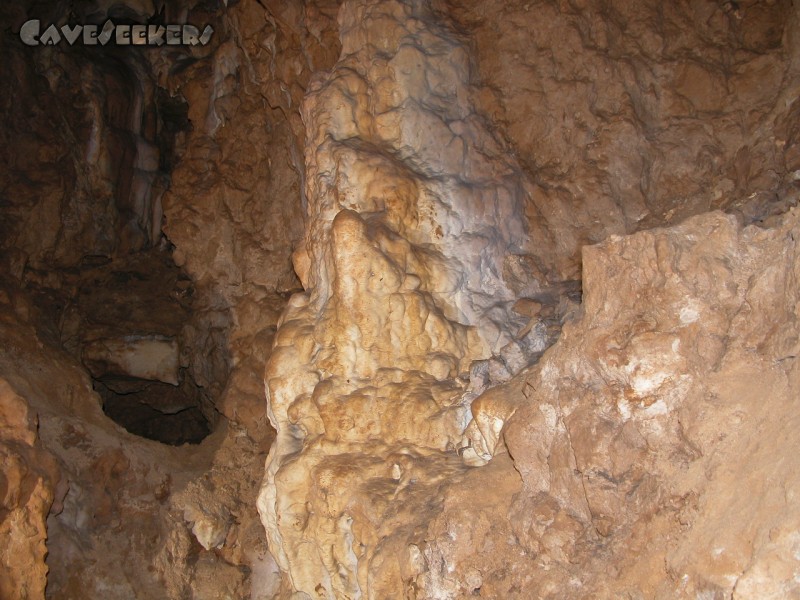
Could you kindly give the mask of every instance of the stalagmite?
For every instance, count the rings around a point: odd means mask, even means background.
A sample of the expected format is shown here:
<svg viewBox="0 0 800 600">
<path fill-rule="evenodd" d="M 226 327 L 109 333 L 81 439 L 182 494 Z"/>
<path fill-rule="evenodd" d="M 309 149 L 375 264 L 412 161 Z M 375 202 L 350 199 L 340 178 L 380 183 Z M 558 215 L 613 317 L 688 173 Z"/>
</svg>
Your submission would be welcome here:
<svg viewBox="0 0 800 600">
<path fill-rule="evenodd" d="M 308 227 L 295 264 L 306 291 L 294 297 L 280 324 L 266 375 L 270 419 L 278 434 L 269 457 L 259 508 L 279 565 L 288 571 L 297 590 L 326 597 L 394 597 L 390 581 L 373 581 L 369 565 L 385 552 L 385 518 L 400 506 L 415 506 L 416 488 L 432 485 L 464 468 L 460 456 L 481 462 L 465 430 L 471 418 L 470 402 L 483 388 L 516 375 L 547 342 L 538 328 L 516 339 L 526 320 L 511 310 L 517 298 L 502 276 L 506 257 L 523 254 L 530 244 L 524 218 L 525 180 L 519 167 L 471 106 L 470 63 L 464 39 L 424 2 L 345 2 L 339 14 L 342 54 L 335 67 L 312 82 L 302 109 L 306 130 L 306 189 Z M 397 544 L 417 542 L 410 529 Z M 420 506 L 417 519 L 424 519 L 426 507 Z"/>
</svg>

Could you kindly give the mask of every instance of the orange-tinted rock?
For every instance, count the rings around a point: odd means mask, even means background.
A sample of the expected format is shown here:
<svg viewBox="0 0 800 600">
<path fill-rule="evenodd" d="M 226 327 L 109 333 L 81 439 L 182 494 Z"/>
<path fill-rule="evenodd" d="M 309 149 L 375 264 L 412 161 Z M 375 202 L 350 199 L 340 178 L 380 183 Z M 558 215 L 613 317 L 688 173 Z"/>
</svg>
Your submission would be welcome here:
<svg viewBox="0 0 800 600">
<path fill-rule="evenodd" d="M 45 562 L 47 533 L 46 520 L 53 501 L 60 474 L 53 458 L 42 446 L 37 433 L 37 417 L 25 399 L 18 395 L 5 379 L 0 379 L 0 455 L 2 466 L 0 473 L 0 537 L 2 544 L 0 551 L 0 595 L 5 598 L 44 599 L 47 570 Z"/>
</svg>

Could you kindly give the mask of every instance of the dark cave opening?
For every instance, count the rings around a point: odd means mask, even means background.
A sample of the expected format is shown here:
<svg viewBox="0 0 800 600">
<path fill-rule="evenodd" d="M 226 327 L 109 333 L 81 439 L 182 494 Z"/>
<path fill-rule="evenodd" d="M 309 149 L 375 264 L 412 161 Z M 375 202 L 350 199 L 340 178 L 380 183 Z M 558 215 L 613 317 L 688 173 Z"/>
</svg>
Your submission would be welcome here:
<svg viewBox="0 0 800 600">
<path fill-rule="evenodd" d="M 206 345 L 207 332 L 202 318 L 197 319 L 194 283 L 172 260 L 169 248 L 155 248 L 149 250 L 86 266 L 75 274 L 73 297 L 67 299 L 59 321 L 60 340 L 66 350 L 77 356 L 92 379 L 94 389 L 100 397 L 104 413 L 129 433 L 169 445 L 198 444 L 213 431 L 219 418 L 215 403 L 219 389 L 223 388 L 227 377 L 226 362 L 223 356 L 216 362 L 223 366 L 214 373 L 204 371 L 205 361 L 198 356 L 215 357 L 214 350 Z"/>
<path fill-rule="evenodd" d="M 187 377 L 177 386 L 158 381 L 128 377 L 105 377 L 93 380 L 94 388 L 103 400 L 103 413 L 132 434 L 169 445 L 199 444 L 212 432 L 216 419 L 208 416 L 215 413 L 203 396 L 202 391 Z"/>
</svg>

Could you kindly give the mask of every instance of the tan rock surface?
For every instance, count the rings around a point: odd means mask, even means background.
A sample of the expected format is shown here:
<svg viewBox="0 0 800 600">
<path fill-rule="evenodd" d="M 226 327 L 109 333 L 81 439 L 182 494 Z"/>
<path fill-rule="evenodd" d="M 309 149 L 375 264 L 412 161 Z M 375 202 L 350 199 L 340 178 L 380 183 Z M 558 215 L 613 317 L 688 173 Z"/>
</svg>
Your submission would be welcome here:
<svg viewBox="0 0 800 600">
<path fill-rule="evenodd" d="M 455 452 L 431 449 L 424 455 L 406 446 L 391 455 L 382 442 L 339 441 L 320 434 L 292 458 L 293 469 L 280 469 L 276 475 L 281 522 L 292 517 L 280 530 L 295 587 L 318 577 L 318 595 L 330 584 L 334 597 L 431 598 L 695 597 L 710 594 L 736 598 L 791 597 L 797 594 L 796 526 L 797 460 L 791 449 L 799 443 L 794 408 L 797 386 L 799 214 L 795 210 L 772 229 L 740 228 L 732 217 L 713 212 L 672 228 L 616 238 L 585 250 L 585 303 L 566 324 L 562 336 L 536 367 L 475 400 L 487 412 L 508 416 L 487 467 L 465 468 Z M 290 501 L 302 494 L 311 510 Z M 352 436 L 370 439 L 355 427 Z M 342 395 L 340 416 L 349 406 Z"/>
<path fill-rule="evenodd" d="M 53 501 L 60 474 L 53 458 L 42 446 L 37 433 L 37 419 L 25 399 L 16 394 L 7 381 L 0 379 L 0 457 L 2 464 L 0 519 L 0 595 L 4 598 L 44 598 L 47 570 L 45 563 L 47 532 L 45 523 Z"/>
<path fill-rule="evenodd" d="M 302 205 L 304 132 L 298 109 L 312 72 L 331 65 L 338 51 L 334 2 L 239 2 L 214 13 L 199 3 L 187 15 L 192 22 L 211 21 L 216 32 L 209 47 L 182 56 L 186 69 L 175 70 L 174 61 L 162 56 L 154 63 L 155 78 L 174 100 L 186 103 L 190 128 L 176 140 L 177 162 L 164 200 L 165 232 L 175 249 L 173 256 L 197 284 L 192 324 L 185 333 L 187 345 L 196 349 L 189 368 L 200 385 L 216 386 L 217 406 L 224 416 L 246 426 L 251 436 L 267 444 L 272 434 L 265 414 L 261 373 L 272 344 L 275 326 L 289 292 L 300 288 L 291 263 L 292 251 L 303 233 L 304 219 Z"/>
<path fill-rule="evenodd" d="M 782 598 L 799 596 L 796 494 L 797 214 L 782 215 L 797 202 L 800 167 L 800 51 L 797 7 L 787 0 L 724 2 L 587 1 L 465 2 L 403 0 L 104 2 L 89 3 L 6 2 L 0 9 L 7 34 L 29 16 L 58 21 L 104 17 L 213 24 L 215 35 L 206 48 L 107 49 L 24 48 L 14 35 L 2 35 L 0 159 L 0 432 L 3 557 L 0 597 L 42 597 L 47 566 L 51 598 L 532 598 Z M 124 341 L 156 340 L 166 362 L 121 359 L 137 347 Z M 716 207 L 765 229 L 744 228 L 719 212 L 684 221 Z M 277 429 L 258 503 L 271 548 L 256 511 L 256 498 L 273 432 Z M 171 447 L 129 432 L 170 432 Z M 621 236 L 663 224 L 673 228 Z"/>
<path fill-rule="evenodd" d="M 329 598 L 358 596 L 369 588 L 367 564 L 383 552 L 379 542 L 387 533 L 380 505 L 361 508 L 372 486 L 410 500 L 419 493 L 411 483 L 432 486 L 463 469 L 457 457 L 439 466 L 430 457 L 463 444 L 461 434 L 469 418 L 469 401 L 491 380 L 505 380 L 525 366 L 529 357 L 545 348 L 546 338 L 538 329 L 519 341 L 514 337 L 527 321 L 511 311 L 514 295 L 502 276 L 506 253 L 521 253 L 526 240 L 520 170 L 469 105 L 469 63 L 462 39 L 421 3 L 385 2 L 344 3 L 339 14 L 342 54 L 335 68 L 313 81 L 302 108 L 307 129 L 306 164 L 308 227 L 294 264 L 307 292 L 293 296 L 281 322 L 266 375 L 270 419 L 279 434 L 271 450 L 259 506 L 278 564 L 289 572 L 296 590 Z M 473 362 L 476 374 L 467 390 Z"/>
<path fill-rule="evenodd" d="M 0 375 L 3 379 L 2 442 L 4 487 L 3 540 L 3 597 L 14 598 L 29 588 L 30 597 L 44 597 L 45 551 L 48 565 L 47 597 L 72 600 L 85 597 L 161 599 L 244 597 L 252 592 L 254 598 L 269 597 L 281 581 L 270 561 L 255 502 L 265 454 L 239 425 L 222 425 L 199 445 L 170 446 L 130 434 L 102 413 L 100 398 L 94 393 L 88 374 L 74 357 L 56 348 L 19 317 L 26 299 L 5 294 L 0 302 Z M 253 585 L 249 576 L 251 567 L 262 571 Z M 38 415 L 38 431 L 32 423 L 33 414 Z"/>
<path fill-rule="evenodd" d="M 546 1 L 451 2 L 444 0 L 435 4 L 470 34 L 480 87 L 475 100 L 477 108 L 490 119 L 494 129 L 514 150 L 524 170 L 534 183 L 528 203 L 528 213 L 546 221 L 552 237 L 547 240 L 578 267 L 581 246 L 619 234 L 679 221 L 690 215 L 721 208 L 740 214 L 747 222 L 763 220 L 798 202 L 792 167 L 787 162 L 790 143 L 785 126 L 798 94 L 798 13 L 790 2 L 683 2 L 666 4 L 656 1 Z"/>
<path fill-rule="evenodd" d="M 428 573 L 422 577 L 423 597 L 459 598 L 476 589 L 469 573 L 481 572 L 480 596 L 496 598 L 619 597 L 677 598 L 710 595 L 738 598 L 792 597 L 798 593 L 796 543 L 790 534 L 799 519 L 793 498 L 799 486 L 793 448 L 798 442 L 793 408 L 797 388 L 798 214 L 795 210 L 773 229 L 739 228 L 733 219 L 714 212 L 673 227 L 614 239 L 584 250 L 584 305 L 565 326 L 561 338 L 516 388 L 507 388 L 502 401 L 518 405 L 501 434 L 505 445 L 497 453 L 511 476 L 505 447 L 522 482 L 521 492 L 491 505 L 481 516 L 495 526 L 489 532 L 465 506 L 470 491 L 483 484 L 454 485 L 443 494 L 453 504 L 428 529 Z M 467 555 L 450 532 L 458 530 L 473 540 L 471 546 L 486 549 Z M 494 476 L 478 468 L 472 475 L 488 483 Z"/>
<path fill-rule="evenodd" d="M 710 589 L 729 594 L 747 568 L 746 552 L 722 547 L 741 558 L 722 576 L 710 565 L 655 568 L 680 527 L 667 515 L 725 485 L 721 480 L 693 487 L 681 477 L 700 441 L 685 442 L 707 396 L 712 373 L 747 346 L 731 336 L 758 268 L 793 269 L 795 247 L 789 235 L 795 216 L 768 233 L 739 229 L 734 219 L 715 213 L 672 230 L 619 238 L 585 251 L 583 260 L 584 314 L 529 375 L 512 378 L 549 345 L 550 324 L 566 311 L 581 244 L 709 209 L 708 174 L 695 153 L 669 174 L 682 188 L 658 178 L 660 157 L 696 129 L 701 148 L 707 135 L 726 139 L 713 153 L 733 162 L 745 137 L 759 149 L 764 177 L 756 176 L 745 203 L 726 186 L 714 199 L 754 220 L 763 220 L 797 201 L 764 122 L 779 123 L 788 106 L 776 79 L 758 106 L 740 137 L 724 137 L 730 122 L 740 120 L 746 104 L 721 92 L 723 83 L 673 48 L 653 49 L 667 65 L 654 83 L 694 103 L 648 116 L 633 93 L 625 99 L 630 121 L 599 108 L 594 117 L 604 158 L 581 163 L 594 145 L 564 140 L 541 150 L 568 157 L 563 168 L 516 161 L 512 148 L 541 139 L 518 126 L 526 103 L 508 112 L 508 143 L 490 133 L 483 115 L 492 114 L 485 90 L 505 84 L 504 99 L 522 101 L 524 80 L 497 65 L 526 31 L 536 27 L 542 46 L 572 57 L 574 71 L 625 63 L 606 45 L 598 65 L 575 62 L 577 34 L 561 44 L 567 26 L 556 12 L 581 13 L 555 4 L 510 5 L 512 11 L 536 10 L 541 19 L 500 25 L 507 12 L 473 6 L 483 88 L 472 86 L 467 39 L 421 2 L 359 2 L 344 3 L 339 14 L 342 54 L 335 68 L 313 80 L 305 102 L 308 227 L 293 261 L 306 292 L 293 297 L 281 320 L 265 376 L 271 421 L 279 433 L 270 453 L 259 507 L 275 558 L 302 598 L 458 598 L 473 595 L 496 598 L 613 596 L 631 592 L 668 597 Z M 793 34 L 778 28 L 756 52 L 780 56 L 779 68 L 792 73 Z M 545 85 L 580 83 L 590 75 L 563 76 L 532 65 L 531 73 L 548 73 Z M 785 373 L 773 396 L 780 414 L 794 384 Z M 753 503 L 745 509 L 763 533 L 772 527 L 765 511 Z M 726 49 L 756 42 L 733 35 L 708 44 Z M 734 463 L 750 455 L 745 446 L 717 448 Z M 741 356 L 727 366 L 733 379 L 751 368 Z M 725 115 L 701 132 L 690 119 L 709 118 L 708 113 Z M 749 69 L 759 57 L 744 53 L 734 68 Z M 794 290 L 779 306 L 790 323 L 793 304 Z M 774 583 L 775 594 L 792 593 L 792 579 Z M 548 107 L 537 123 L 569 109 Z M 594 101 L 586 90 L 575 93 L 575 103 Z M 649 21 L 632 38 L 647 41 Z M 770 8 L 755 21 L 776 23 Z M 775 358 L 767 354 L 755 371 L 767 369 Z M 719 519 L 711 499 L 705 520 Z M 470 13 L 450 7 L 463 24 Z M 789 546 L 769 551 L 791 556 Z M 544 389 L 558 400 L 543 402 Z"/>
</svg>

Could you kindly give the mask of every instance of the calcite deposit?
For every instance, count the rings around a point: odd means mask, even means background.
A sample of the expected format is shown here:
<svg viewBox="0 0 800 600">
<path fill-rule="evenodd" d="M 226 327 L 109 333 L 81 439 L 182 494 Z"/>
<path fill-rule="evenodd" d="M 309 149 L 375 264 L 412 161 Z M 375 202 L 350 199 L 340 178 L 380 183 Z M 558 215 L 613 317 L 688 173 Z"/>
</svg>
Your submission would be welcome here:
<svg viewBox="0 0 800 600">
<path fill-rule="evenodd" d="M 580 242 L 636 229 L 646 222 L 669 222 L 679 211 L 668 202 L 647 198 L 665 212 L 655 215 L 631 186 L 640 171 L 656 172 L 654 164 L 628 165 L 642 151 L 614 132 L 626 119 L 598 112 L 611 122 L 604 132 L 631 156 L 602 143 L 612 162 L 595 162 L 594 179 L 614 177 L 610 190 L 590 196 L 584 216 L 575 216 L 575 192 L 549 193 L 546 168 L 522 168 L 508 142 L 487 129 L 485 96 L 499 72 L 486 73 L 482 87 L 471 85 L 469 45 L 448 19 L 423 2 L 344 2 L 339 14 L 342 53 L 334 69 L 313 81 L 302 110 L 307 130 L 306 170 L 307 234 L 293 258 L 306 293 L 294 296 L 282 318 L 265 376 L 271 421 L 279 434 L 270 452 L 259 507 L 277 562 L 303 597 L 346 598 L 569 597 L 596 594 L 606 597 L 636 589 L 665 597 L 705 588 L 731 593 L 748 560 L 720 575 L 689 573 L 689 565 L 647 572 L 640 560 L 630 575 L 622 564 L 608 583 L 598 576 L 615 561 L 615 544 L 624 549 L 637 525 L 690 496 L 698 500 L 706 490 L 672 492 L 674 470 L 705 455 L 686 433 L 690 416 L 677 416 L 683 403 L 698 408 L 709 393 L 700 382 L 738 348 L 717 302 L 733 294 L 730 320 L 745 302 L 752 258 L 728 265 L 730 283 L 706 266 L 715 250 L 687 248 L 683 265 L 663 236 L 652 243 L 658 255 L 649 260 L 642 237 L 632 240 L 628 270 L 613 262 L 615 249 L 607 249 L 608 268 L 594 264 L 590 250 L 577 257 Z M 675 236 L 688 244 L 722 230 L 717 255 L 742 255 L 732 217 L 716 216 Z M 496 388 L 533 362 L 551 341 L 541 310 L 544 298 L 577 323 L 533 372 Z M 760 183 L 776 200 L 750 207 L 762 218 L 794 202 L 791 185 L 772 175 Z M 570 310 L 569 281 L 579 263 L 583 272 L 583 317 Z M 699 91 L 697 110 L 735 113 L 741 106 Z M 557 373 L 597 360 L 595 379 L 574 374 L 562 382 Z M 642 299 L 627 314 L 610 301 L 592 305 L 606 283 L 617 306 Z M 477 27 L 498 24 L 481 4 Z M 776 595 L 790 591 L 791 578 L 774 583 Z M 665 547 L 654 528 L 643 541 Z M 709 208 L 698 200 L 689 202 L 688 213 Z M 716 196 L 733 203 L 732 187 Z M 662 477 L 649 461 L 665 462 Z M 698 282 L 688 289 L 679 284 L 681 277 Z M 773 40 L 760 49 L 767 54 L 778 46 Z M 680 71 L 666 51 L 667 69 Z M 785 114 L 781 101 L 769 112 Z M 529 520 L 541 512 L 543 526 Z M 695 321 L 715 331 L 699 331 Z"/>
<path fill-rule="evenodd" d="M 492 457 L 487 467 L 466 468 L 457 452 L 437 449 L 427 436 L 437 422 L 410 402 L 408 386 L 395 392 L 396 401 L 412 410 L 384 417 L 375 391 L 367 407 L 341 395 L 342 411 L 354 406 L 377 421 L 391 423 L 392 431 L 380 433 L 384 441 L 403 435 L 392 446 L 348 419 L 348 438 L 325 439 L 338 424 L 321 419 L 325 428 L 275 475 L 281 539 L 294 584 L 301 591 L 309 575 L 318 577 L 316 595 L 330 585 L 330 597 L 417 598 L 685 597 L 788 598 L 800 593 L 797 581 L 797 458 L 791 450 L 800 442 L 796 420 L 798 331 L 800 214 L 795 210 L 770 229 L 741 228 L 733 217 L 711 212 L 678 226 L 612 239 L 584 250 L 584 303 L 568 316 L 561 337 L 536 366 L 471 402 L 483 447 Z M 305 504 L 282 505 L 280 500 L 302 489 Z M 376 382 L 375 387 L 391 392 L 392 387 Z"/>
<path fill-rule="evenodd" d="M 310 73 L 331 63 L 338 49 L 330 8 L 323 5 L 172 3 L 81 3 L 47 6 L 34 2 L 6 4 L 0 10 L 4 24 L 2 82 L 10 93 L 3 96 L 0 251 L 4 351 L 0 367 L 34 422 L 38 417 L 41 452 L 9 450 L 32 475 L 46 470 L 48 451 L 54 456 L 62 477 L 44 478 L 30 499 L 16 497 L 17 467 L 8 459 L 8 509 L 16 511 L 2 526 L 14 542 L 4 560 L 16 580 L 1 596 L 44 595 L 45 521 L 49 568 L 47 595 L 54 598 L 174 598 L 269 597 L 281 584 L 254 506 L 266 451 L 274 434 L 267 419 L 261 375 L 286 291 L 298 286 L 290 261 L 292 240 L 301 234 L 299 172 L 291 156 L 302 156 L 302 129 L 297 109 Z M 216 32 L 207 47 L 129 48 L 25 47 L 14 34 L 29 17 L 55 23 L 104 20 L 211 24 Z M 31 524 L 28 537 L 20 537 L 20 510 Z M 37 480 L 24 476 L 25 491 Z"/>
<path fill-rule="evenodd" d="M 52 456 L 43 449 L 36 430 L 36 417 L 25 400 L 17 394 L 7 381 L 0 379 L 0 455 L 2 459 L 2 518 L 0 522 L 0 539 L 4 540 L 0 554 L 0 594 L 4 598 L 35 598 L 44 596 L 47 570 L 44 561 L 47 551 L 46 545 L 47 533 L 45 519 L 53 504 L 55 489 L 61 475 Z"/>
<path fill-rule="evenodd" d="M 796 202 L 793 174 L 797 170 L 790 133 L 798 94 L 796 6 L 787 1 L 751 2 L 567 1 L 471 2 L 444 0 L 435 4 L 470 33 L 480 84 L 475 104 L 512 148 L 534 185 L 527 204 L 545 219 L 554 233 L 550 243 L 578 261 L 581 246 L 619 234 L 682 220 L 691 215 L 714 209 L 727 209 L 749 222 L 766 219 Z"/>
<path fill-rule="evenodd" d="M 0 115 L 0 598 L 204 600 L 639 598 L 800 598 L 798 356 L 800 196 L 800 10 L 791 0 L 662 2 L 623 0 L 102 0 L 49 3 L 28 1 L 0 4 Z M 55 24 L 191 25 L 213 34 L 198 46 L 26 45 L 17 34 L 29 18 Z"/>
<path fill-rule="evenodd" d="M 461 438 L 469 417 L 469 401 L 490 382 L 504 381 L 524 367 L 531 356 L 544 349 L 546 340 L 538 327 L 517 338 L 525 320 L 511 310 L 515 296 L 502 277 L 505 256 L 523 255 L 527 231 L 522 219 L 524 194 L 520 169 L 486 127 L 469 102 L 469 58 L 459 34 L 439 22 L 425 3 L 351 2 L 340 9 L 342 56 L 334 69 L 312 83 L 302 111 L 307 128 L 306 172 L 309 228 L 295 255 L 296 270 L 307 292 L 292 297 L 280 325 L 266 375 L 270 418 L 279 435 L 271 450 L 259 507 L 280 566 L 289 571 L 297 590 L 326 597 L 355 597 L 368 591 L 369 565 L 380 551 L 383 510 L 375 506 L 365 514 L 352 514 L 370 495 L 357 482 L 374 480 L 395 498 L 410 481 L 432 482 L 451 476 L 459 461 L 443 468 L 427 458 L 448 450 L 476 454 Z M 389 581 L 371 584 L 377 594 L 389 593 Z"/>
</svg>

